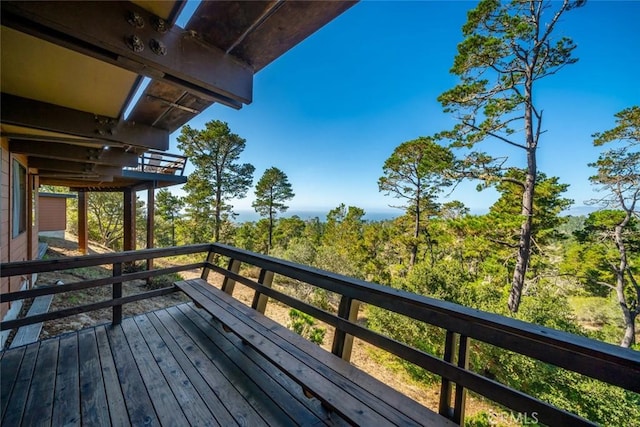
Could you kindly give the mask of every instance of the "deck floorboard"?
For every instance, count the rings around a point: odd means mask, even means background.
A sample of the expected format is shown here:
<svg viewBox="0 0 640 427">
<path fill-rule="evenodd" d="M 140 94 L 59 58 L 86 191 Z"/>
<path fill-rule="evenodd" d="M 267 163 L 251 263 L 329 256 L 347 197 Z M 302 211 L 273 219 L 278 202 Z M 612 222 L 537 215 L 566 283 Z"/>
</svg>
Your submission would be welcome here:
<svg viewBox="0 0 640 427">
<path fill-rule="evenodd" d="M 95 328 L 82 330 L 78 335 L 79 357 L 79 375 L 81 398 L 81 422 L 85 425 L 106 426 L 110 424 L 109 407 L 110 399 L 108 399 L 105 389 L 105 382 L 109 381 L 109 376 L 104 374 L 101 369 L 101 363 Z M 126 417 L 126 410 L 122 404 L 122 422 L 128 423 L 128 417 Z M 119 385 L 117 390 L 120 391 Z"/>
<path fill-rule="evenodd" d="M 107 426 L 112 425 L 193 425 L 202 426 L 263 425 L 345 425 L 336 414 L 329 414 L 315 401 L 303 397 L 300 387 L 285 376 L 257 353 L 246 346 L 233 334 L 226 334 L 208 314 L 185 304 L 178 307 L 160 310 L 126 319 L 118 326 L 102 325 L 0 352 L 2 425 L 12 426 L 31 425 Z"/>
<path fill-rule="evenodd" d="M 80 409 L 79 365 L 78 350 L 78 339 L 77 334 L 69 334 L 60 339 L 59 353 L 54 396 L 52 422 L 53 425 L 66 426 L 79 426 L 81 422 Z"/>
</svg>

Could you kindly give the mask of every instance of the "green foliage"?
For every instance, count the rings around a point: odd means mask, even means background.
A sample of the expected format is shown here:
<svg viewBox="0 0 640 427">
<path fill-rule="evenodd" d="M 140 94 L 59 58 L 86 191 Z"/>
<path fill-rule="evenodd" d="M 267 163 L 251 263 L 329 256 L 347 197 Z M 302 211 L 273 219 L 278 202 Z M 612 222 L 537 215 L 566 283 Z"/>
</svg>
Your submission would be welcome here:
<svg viewBox="0 0 640 427">
<path fill-rule="evenodd" d="M 170 273 L 159 276 L 151 277 L 148 282 L 147 287 L 151 289 L 159 289 L 172 286 L 175 282 L 183 280 L 183 278 L 180 274 L 176 273 Z"/>
<path fill-rule="evenodd" d="M 316 321 L 312 316 L 295 309 L 291 309 L 289 312 L 290 321 L 289 328 L 298 334 L 318 345 L 322 345 L 326 332 L 325 328 L 316 327 Z"/>
<path fill-rule="evenodd" d="M 293 198 L 294 194 L 286 174 L 276 167 L 273 167 L 266 170 L 263 175 L 257 183 L 255 192 L 256 198 L 252 205 L 261 216 L 267 216 L 269 220 L 268 227 L 268 237 L 266 254 L 268 254 L 273 244 L 273 231 L 275 218 L 278 212 L 284 212 L 289 208 L 283 203 Z"/>
<path fill-rule="evenodd" d="M 176 234 L 176 223 L 180 216 L 180 213 L 184 206 L 184 201 L 180 197 L 173 195 L 168 189 L 160 189 L 155 197 L 156 220 L 155 227 L 155 231 L 156 245 L 162 247 L 177 245 Z"/>
<path fill-rule="evenodd" d="M 438 138 L 450 141 L 451 147 L 464 148 L 463 158 L 456 161 L 453 175 L 460 179 L 471 179 L 480 181 L 479 189 L 510 182 L 522 187 L 521 197 L 514 200 L 518 207 L 518 217 L 511 219 L 512 227 L 519 221 L 515 242 L 502 241 L 517 250 L 513 260 L 511 290 L 508 300 L 509 309 L 513 312 L 518 311 L 530 262 L 531 250 L 536 247 L 532 234 L 533 223 L 537 214 L 534 205 L 539 198 L 536 153 L 540 143 L 540 136 L 544 133 L 542 109 L 536 102 L 537 82 L 578 61 L 571 55 L 576 46 L 569 37 L 553 38 L 556 26 L 567 11 L 583 5 L 585 1 L 540 2 L 481 0 L 474 10 L 468 11 L 468 19 L 462 29 L 464 39 L 459 45 L 451 72 L 460 77 L 460 83 L 438 97 L 446 112 L 455 113 L 458 122 L 451 130 L 440 132 Z M 527 165 L 523 177 L 516 179 L 508 174 L 513 170 L 507 163 L 507 157 L 490 155 L 478 149 L 477 145 L 485 141 L 503 143 L 507 149 L 518 148 L 523 151 Z"/>
<path fill-rule="evenodd" d="M 624 320 L 624 332 L 620 346 L 627 347 L 633 346 L 636 340 L 636 320 L 640 312 L 640 286 L 638 277 L 640 268 L 640 228 L 637 220 L 640 215 L 640 127 L 640 107 L 631 107 L 616 114 L 617 127 L 605 132 L 594 134 L 594 145 L 615 143 L 615 146 L 601 153 L 597 161 L 589 165 L 596 168 L 597 174 L 589 178 L 605 195 L 597 202 L 610 209 L 594 213 L 586 219 L 584 230 L 576 236 L 590 249 L 595 246 L 605 254 L 608 265 L 591 271 L 598 284 L 614 289 Z"/>
<path fill-rule="evenodd" d="M 637 144 L 640 140 L 640 106 L 632 106 L 615 114 L 617 126 L 611 129 L 601 133 L 596 133 L 593 135 L 594 141 L 594 145 L 598 146 L 615 141 L 627 141 L 632 144 Z"/>
<path fill-rule="evenodd" d="M 419 242 L 421 234 L 428 239 L 429 235 L 423 222 L 427 216 L 434 214 L 437 209 L 435 198 L 446 187 L 450 185 L 449 172 L 453 164 L 453 155 L 449 149 L 438 144 L 432 138 L 420 137 L 420 138 L 402 143 L 385 162 L 383 168 L 383 175 L 378 182 L 379 190 L 400 199 L 405 199 L 405 203 L 401 207 L 407 210 L 407 215 L 413 218 L 412 235 L 408 242 L 411 247 L 409 265 L 414 265 L 417 260 Z"/>
<path fill-rule="evenodd" d="M 123 250 L 124 222 L 124 197 L 122 192 L 91 192 L 87 194 L 88 198 L 87 223 L 89 239 L 109 248 L 118 251 Z M 137 246 L 144 246 L 146 243 L 146 218 L 144 214 L 144 202 L 136 198 L 136 236 L 140 239 Z M 77 219 L 77 211 L 73 217 Z"/>
<path fill-rule="evenodd" d="M 206 122 L 204 130 L 196 130 L 187 125 L 183 126 L 177 139 L 179 147 L 195 167 L 195 171 L 190 174 L 184 189 L 187 193 L 187 214 L 190 220 L 189 228 L 193 229 L 193 243 L 208 241 L 212 238 L 216 241 L 220 241 L 223 222 L 229 220 L 223 214 L 232 214 L 232 206 L 228 203 L 232 199 L 245 197 L 253 178 L 254 166 L 248 163 L 240 164 L 239 159 L 246 146 L 246 141 L 236 134 L 232 133 L 227 123 L 217 120 Z M 210 225 L 213 217 L 213 226 Z"/>
<path fill-rule="evenodd" d="M 495 426 L 495 422 L 488 413 L 484 411 L 480 411 L 472 416 L 466 416 L 464 422 L 464 427 L 488 427 Z"/>
</svg>

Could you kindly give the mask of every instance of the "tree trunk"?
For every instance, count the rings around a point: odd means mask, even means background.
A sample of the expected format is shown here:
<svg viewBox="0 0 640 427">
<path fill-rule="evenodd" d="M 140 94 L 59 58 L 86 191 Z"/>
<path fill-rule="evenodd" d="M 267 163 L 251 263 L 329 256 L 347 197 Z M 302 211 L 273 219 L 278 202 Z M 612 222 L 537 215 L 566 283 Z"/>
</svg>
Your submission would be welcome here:
<svg viewBox="0 0 640 427">
<path fill-rule="evenodd" d="M 616 245 L 619 252 L 620 260 L 616 273 L 616 293 L 618 301 L 622 311 L 625 325 L 625 331 L 620 346 L 627 348 L 631 347 L 635 342 L 635 319 L 637 315 L 637 310 L 628 306 L 624 293 L 625 283 L 625 274 L 629 268 L 626 253 L 626 247 L 622 236 L 623 230 L 630 220 L 630 214 L 627 210 L 624 220 L 614 228 L 614 237 Z"/>
<path fill-rule="evenodd" d="M 215 216 L 214 241 L 218 243 L 220 236 L 220 231 L 221 211 L 221 206 L 222 200 L 221 202 L 222 197 L 220 188 L 218 188 L 216 192 Z"/>
<path fill-rule="evenodd" d="M 410 259 L 410 266 L 413 267 L 416 262 L 418 250 L 418 243 L 420 224 L 420 210 L 417 206 L 416 210 L 414 230 L 414 239 L 412 243 Z"/>
<path fill-rule="evenodd" d="M 511 311 L 515 313 L 518 311 L 520 303 L 530 257 L 531 238 L 532 232 L 533 203 L 535 184 L 535 171 L 534 174 L 528 173 L 526 179 L 525 188 L 523 194 L 522 209 L 521 213 L 524 218 L 521 225 L 517 259 L 512 281 L 512 286 L 508 301 L 508 306 Z"/>
<path fill-rule="evenodd" d="M 621 303 L 620 305 L 623 312 L 624 326 L 624 335 L 622 340 L 620 346 L 626 348 L 630 348 L 635 342 L 635 321 L 637 314 L 636 312 L 631 310 L 627 307 L 626 303 Z"/>
<path fill-rule="evenodd" d="M 520 231 L 517 260 L 513 275 L 511 291 L 508 300 L 508 308 L 514 313 L 518 312 L 530 257 L 533 211 L 533 206 L 537 173 L 536 151 L 537 145 L 537 135 L 534 136 L 533 115 L 531 103 L 531 84 L 529 81 L 525 96 L 529 99 L 525 109 L 525 126 L 527 153 L 527 174 L 525 180 L 522 199 L 522 205 L 521 214 L 523 218 Z"/>
<path fill-rule="evenodd" d="M 268 240 L 267 251 L 267 255 L 269 254 L 272 247 L 272 242 L 273 222 L 273 212 L 270 207 L 269 218 L 269 223 Z"/>
</svg>

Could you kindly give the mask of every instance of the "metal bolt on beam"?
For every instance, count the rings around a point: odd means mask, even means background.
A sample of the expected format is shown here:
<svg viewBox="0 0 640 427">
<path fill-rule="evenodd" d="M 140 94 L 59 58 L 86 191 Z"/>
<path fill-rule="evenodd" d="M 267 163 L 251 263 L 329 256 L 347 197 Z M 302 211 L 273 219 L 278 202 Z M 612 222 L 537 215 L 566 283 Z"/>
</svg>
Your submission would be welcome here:
<svg viewBox="0 0 640 427">
<path fill-rule="evenodd" d="M 143 18 L 139 13 L 135 12 L 130 12 L 128 17 L 127 20 L 128 23 L 137 28 L 143 28 L 145 24 Z"/>
<path fill-rule="evenodd" d="M 168 28 L 166 21 L 163 19 L 158 17 L 154 17 L 152 21 L 152 25 L 153 27 L 158 33 L 163 34 L 167 32 Z"/>
<path fill-rule="evenodd" d="M 163 56 L 167 54 L 167 49 L 165 44 L 155 39 L 151 39 L 150 43 L 150 47 L 151 49 L 156 55 Z"/>
<path fill-rule="evenodd" d="M 133 51 L 137 53 L 142 52 L 144 49 L 144 44 L 142 40 L 139 36 L 135 35 L 130 35 L 126 40 L 127 46 Z"/>
</svg>

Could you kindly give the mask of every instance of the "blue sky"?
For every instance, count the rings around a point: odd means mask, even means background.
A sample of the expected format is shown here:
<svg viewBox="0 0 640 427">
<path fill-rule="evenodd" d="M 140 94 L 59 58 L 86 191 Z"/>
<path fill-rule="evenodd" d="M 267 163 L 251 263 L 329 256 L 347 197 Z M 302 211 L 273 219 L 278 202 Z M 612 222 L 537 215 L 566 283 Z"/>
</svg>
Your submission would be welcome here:
<svg viewBox="0 0 640 427">
<path fill-rule="evenodd" d="M 254 79 L 254 102 L 238 111 L 215 104 L 189 124 L 200 129 L 206 121 L 217 119 L 228 122 L 231 130 L 247 140 L 247 147 L 240 161 L 256 166 L 255 183 L 267 168 L 275 166 L 287 173 L 296 196 L 289 204 L 291 211 L 327 211 L 342 203 L 361 207 L 370 212 L 391 210 L 396 200 L 379 192 L 377 186 L 384 162 L 400 143 L 453 127 L 452 116 L 444 113 L 436 97 L 457 83 L 456 77 L 449 74 L 467 12 L 476 2 L 450 1 L 364 1 L 355 6 L 258 73 Z M 614 114 L 628 106 L 640 104 L 640 25 L 640 1 L 590 1 L 585 7 L 566 13 L 555 34 L 570 36 L 579 47 L 574 52 L 579 61 L 541 82 L 535 99 L 544 111 L 546 132 L 542 137 L 538 153 L 539 170 L 570 185 L 567 197 L 574 199 L 576 207 L 595 197 L 588 179 L 592 172 L 586 164 L 596 160 L 600 149 L 592 147 L 590 134 L 614 127 Z M 445 200 L 461 200 L 476 213 L 485 212 L 498 196 L 491 190 L 478 193 L 474 184 L 462 184 Z M 484 144 L 483 149 L 495 154 L 507 154 L 511 165 L 524 165 L 524 152 L 507 150 L 503 143 Z M 246 199 L 231 202 L 237 211 L 251 210 L 253 188 Z M 177 152 L 176 138 L 180 131 L 172 135 L 171 151 Z"/>
</svg>

